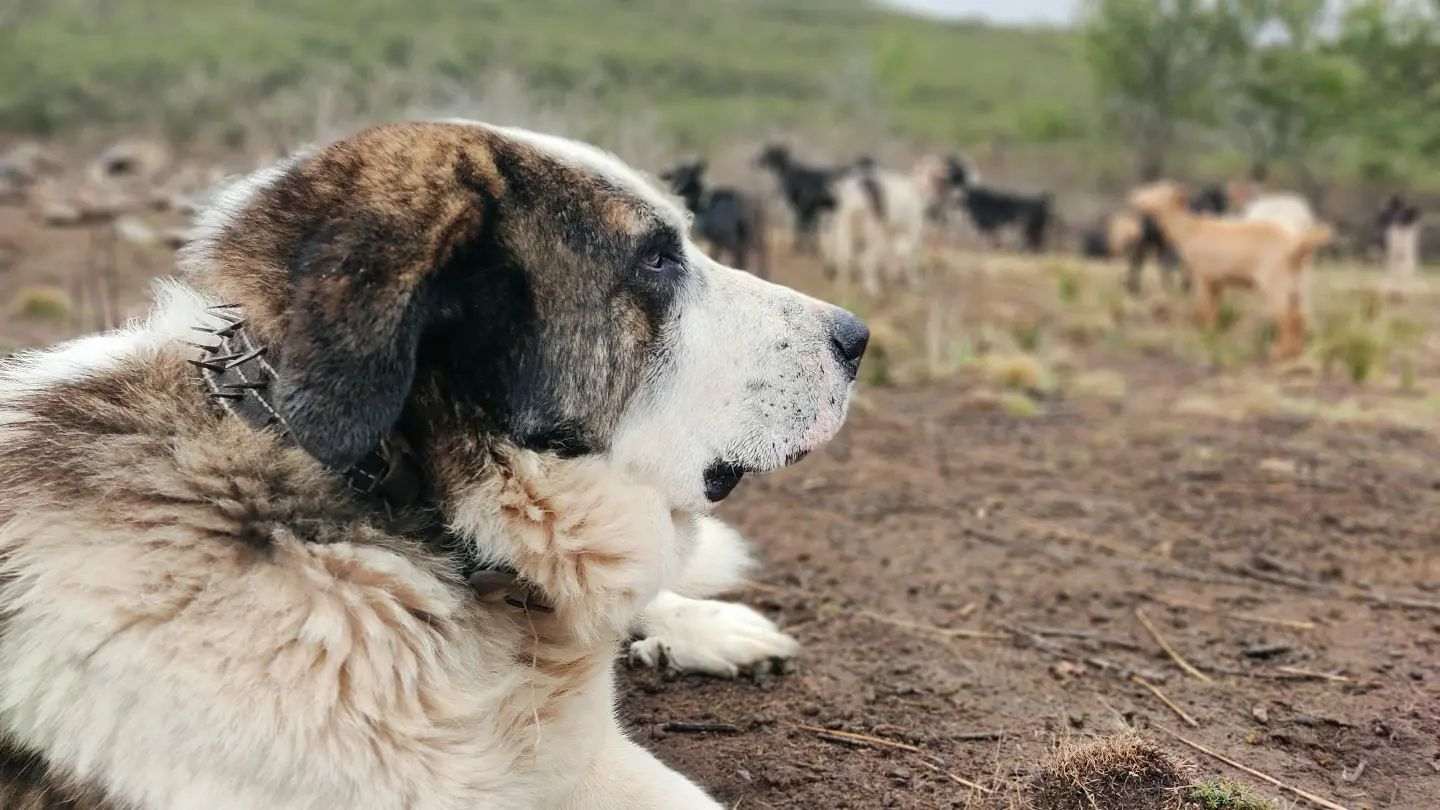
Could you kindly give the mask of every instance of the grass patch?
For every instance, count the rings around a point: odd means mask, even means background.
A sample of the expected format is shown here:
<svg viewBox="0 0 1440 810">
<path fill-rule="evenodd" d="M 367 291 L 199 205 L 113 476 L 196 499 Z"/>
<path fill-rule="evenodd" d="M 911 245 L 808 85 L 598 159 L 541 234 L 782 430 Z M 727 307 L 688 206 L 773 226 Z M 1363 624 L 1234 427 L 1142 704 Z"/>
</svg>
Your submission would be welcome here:
<svg viewBox="0 0 1440 810">
<path fill-rule="evenodd" d="M 1045 411 L 1042 405 L 1034 399 L 1023 393 L 1012 391 L 1002 392 L 999 397 L 998 402 L 1000 410 L 1010 416 L 1021 419 L 1035 418 L 1043 415 Z"/>
<path fill-rule="evenodd" d="M 1041 360 L 1033 355 L 1020 353 L 988 355 L 980 360 L 980 367 L 986 379 L 991 383 L 1003 389 L 1038 395 L 1047 394 L 1055 388 L 1054 376 Z"/>
<path fill-rule="evenodd" d="M 1075 376 L 1065 388 L 1075 398 L 1095 400 L 1117 404 L 1126 398 L 1128 391 L 1127 381 L 1123 375 L 1116 371 L 1103 369 L 1084 372 Z"/>
<path fill-rule="evenodd" d="M 1187 792 L 1186 797 L 1192 805 L 1200 810 L 1277 810 L 1273 803 L 1255 796 L 1238 784 L 1224 780 L 1196 784 Z"/>
<path fill-rule="evenodd" d="M 64 320 L 71 315 L 73 308 L 69 295 L 62 289 L 52 286 L 36 285 L 22 288 L 16 295 L 12 303 L 12 309 L 17 317 L 34 320 L 57 321 Z"/>
<path fill-rule="evenodd" d="M 706 4 L 645 0 L 595 0 L 580 12 L 556 0 L 419 0 L 401 5 L 381 0 L 296 0 L 286 3 L 195 3 L 188 0 L 49 0 L 21 4 L 0 29 L 0 129 L 46 134 L 79 127 L 157 125 L 179 140 L 205 134 L 234 142 L 257 130 L 337 111 L 372 120 L 450 101 L 450 113 L 474 101 L 475 85 L 502 71 L 516 75 L 537 102 L 559 106 L 583 97 L 619 120 L 645 111 L 663 135 L 687 145 L 705 146 L 793 127 L 855 131 L 857 120 L 876 121 L 872 134 L 896 132 L 930 142 L 973 143 L 995 138 L 1043 144 L 1077 140 L 1094 128 L 1096 105 L 1077 32 L 1045 29 L 1010 29 L 910 17 L 858 0 L 817 4 L 800 0 L 739 0 Z M 486 118 L 507 117 L 487 105 Z"/>
<path fill-rule="evenodd" d="M 1057 291 L 1060 302 L 1065 305 L 1070 306 L 1080 303 L 1083 292 L 1083 278 L 1077 268 L 1069 264 L 1061 264 L 1056 266 L 1055 272 L 1057 284 Z"/>
</svg>

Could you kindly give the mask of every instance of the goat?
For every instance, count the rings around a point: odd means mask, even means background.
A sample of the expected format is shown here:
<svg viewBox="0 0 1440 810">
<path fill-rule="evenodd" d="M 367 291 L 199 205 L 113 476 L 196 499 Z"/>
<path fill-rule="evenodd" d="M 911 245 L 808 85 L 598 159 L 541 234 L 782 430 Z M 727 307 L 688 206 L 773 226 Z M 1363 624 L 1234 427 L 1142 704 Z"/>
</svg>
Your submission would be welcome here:
<svg viewBox="0 0 1440 810">
<path fill-rule="evenodd" d="M 712 254 L 718 260 L 749 271 L 762 278 L 768 278 L 768 258 L 766 249 L 765 218 L 762 204 L 750 195 L 730 187 L 705 188 L 706 162 L 698 160 L 680 164 L 662 173 L 661 177 L 683 201 L 694 216 L 693 228 L 697 236 L 712 245 Z"/>
<path fill-rule="evenodd" d="M 996 246 L 999 242 L 999 232 L 1001 228 L 1013 225 L 1018 226 L 1027 249 L 1037 252 L 1043 250 L 1046 232 L 1051 220 L 1052 197 L 1049 193 L 1026 195 L 987 187 L 980 184 L 979 176 L 954 155 L 946 158 L 949 184 L 959 191 L 961 204 L 978 230 Z"/>
<path fill-rule="evenodd" d="M 1190 281 L 1180 268 L 1180 262 L 1176 252 L 1152 217 L 1141 215 L 1138 234 L 1128 245 L 1125 254 L 1129 263 L 1125 284 L 1128 291 L 1136 295 L 1140 294 L 1143 269 L 1148 258 L 1155 257 L 1162 272 L 1162 280 L 1167 287 L 1173 287 L 1176 274 L 1180 273 L 1180 286 L 1185 290 L 1190 290 Z M 1191 213 L 1220 215 L 1226 213 L 1228 206 L 1228 193 L 1218 186 L 1210 185 L 1188 198 L 1187 205 Z"/>
<path fill-rule="evenodd" d="M 1313 252 L 1332 238 L 1332 230 L 1325 225 L 1313 225 L 1302 232 L 1274 222 L 1260 219 L 1230 219 L 1191 212 L 1185 190 L 1175 183 L 1162 182 L 1136 189 L 1129 200 L 1135 209 L 1152 218 L 1187 266 L 1194 283 L 1198 316 L 1203 326 L 1212 327 L 1217 323 L 1220 295 L 1226 287 L 1252 287 L 1263 296 L 1276 327 L 1277 340 L 1272 348 L 1272 358 L 1278 360 L 1293 358 L 1302 352 L 1305 340 L 1309 266 Z"/>
<path fill-rule="evenodd" d="M 1410 279 L 1417 275 L 1419 260 L 1420 209 L 1397 194 L 1390 198 L 1378 219 L 1384 242 L 1388 272 L 1393 278 Z"/>
<path fill-rule="evenodd" d="M 836 200 L 832 187 L 836 179 L 845 170 L 807 165 L 794 158 L 786 147 L 775 143 L 766 147 L 756 159 L 756 164 L 773 172 L 778 180 L 783 195 L 794 216 L 795 226 L 795 248 L 802 252 L 815 253 L 819 222 L 822 215 L 836 208 Z"/>
<path fill-rule="evenodd" d="M 863 289 L 871 295 L 880 292 L 881 276 L 897 275 L 912 286 L 919 281 L 919 257 L 926 220 L 926 195 L 913 177 L 876 168 L 871 160 L 863 157 L 851 171 L 839 178 L 834 187 L 836 210 L 830 233 L 829 261 L 843 283 L 858 273 Z"/>
</svg>

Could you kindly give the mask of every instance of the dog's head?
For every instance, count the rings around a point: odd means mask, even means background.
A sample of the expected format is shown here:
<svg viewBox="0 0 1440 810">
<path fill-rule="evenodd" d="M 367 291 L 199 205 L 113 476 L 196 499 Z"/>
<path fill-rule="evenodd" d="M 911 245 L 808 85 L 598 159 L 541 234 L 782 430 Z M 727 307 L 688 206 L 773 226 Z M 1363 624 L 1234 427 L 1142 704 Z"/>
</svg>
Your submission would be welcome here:
<svg viewBox="0 0 1440 810">
<path fill-rule="evenodd" d="M 836 434 L 869 333 L 850 313 L 708 260 L 686 237 L 687 218 L 675 203 L 618 160 L 590 146 L 533 133 L 466 122 L 394 124 L 374 128 L 255 175 L 221 194 L 188 258 L 217 296 L 243 307 L 279 375 L 274 401 L 299 445 L 333 468 L 353 464 L 397 428 L 426 448 L 486 447 L 498 442 L 563 456 L 598 455 L 660 491 L 676 509 L 702 509 L 727 495 L 744 472 L 772 470 L 796 459 Z"/>
</svg>

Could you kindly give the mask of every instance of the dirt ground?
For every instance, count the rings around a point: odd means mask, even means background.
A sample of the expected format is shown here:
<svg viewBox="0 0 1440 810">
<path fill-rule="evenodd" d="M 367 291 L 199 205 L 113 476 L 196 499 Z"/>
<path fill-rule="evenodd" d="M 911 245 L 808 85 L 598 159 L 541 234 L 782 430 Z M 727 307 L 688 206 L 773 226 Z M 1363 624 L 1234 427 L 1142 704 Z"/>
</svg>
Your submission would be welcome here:
<svg viewBox="0 0 1440 810">
<path fill-rule="evenodd" d="M 1362 386 L 1304 369 L 1270 369 L 1211 350 L 1207 361 L 1154 336 L 1187 334 L 1176 297 L 1118 298 L 1118 266 L 1084 267 L 1085 290 L 1071 289 L 1057 258 L 993 260 L 942 250 L 927 291 L 872 303 L 829 290 L 802 261 L 780 278 L 842 299 L 873 319 L 877 340 L 851 420 L 839 440 L 790 470 L 745 482 L 722 511 L 756 543 L 765 561 L 745 599 L 776 619 L 805 645 L 796 672 L 756 683 L 626 672 L 620 713 L 641 740 L 735 808 L 1023 808 L 1023 786 L 1057 744 L 1133 729 L 1212 776 L 1234 778 L 1287 808 L 1298 799 L 1185 746 L 1176 735 L 1349 809 L 1440 807 L 1440 445 L 1425 421 L 1439 422 L 1440 352 L 1423 340 L 1403 386 L 1388 377 Z M 0 207 L 0 353 L 91 329 L 80 268 L 113 262 L 114 307 L 121 315 L 142 312 L 148 278 L 172 271 L 165 248 L 105 242 L 99 227 L 41 228 L 22 208 Z M 987 357 L 1018 350 L 1073 381 L 1096 369 L 1121 382 L 1105 395 L 983 372 Z M 64 311 L 26 311 L 27 290 L 39 285 L 70 292 Z M 1407 313 L 1433 334 L 1440 298 L 1433 289 Z M 1335 412 L 1373 414 L 1378 401 L 1405 418 L 1332 418 Z M 1196 670 L 1190 675 L 1161 648 L 1162 640 Z M 910 373 L 923 354 L 926 373 Z"/>
<path fill-rule="evenodd" d="M 763 585 L 747 595 L 804 642 L 799 672 L 764 683 L 658 679 L 643 671 L 628 676 L 624 716 L 663 756 L 740 808 L 1006 807 L 1007 793 L 1061 737 L 1108 734 L 1133 725 L 1180 755 L 1197 756 L 1164 733 L 1168 729 L 1259 770 L 1355 809 L 1440 807 L 1440 476 L 1435 439 L 1404 430 L 1369 433 L 1292 423 L 1234 423 L 1175 416 L 1166 409 L 1185 383 L 1175 379 L 1168 391 L 1119 408 L 1066 408 L 1028 421 L 970 406 L 960 385 L 868 393 L 839 443 L 793 469 L 744 486 L 724 511 L 764 549 Z M 1180 672 L 1142 627 L 1136 611 L 1211 681 L 1203 682 Z M 920 753 L 836 742 L 811 729 L 842 729 L 916 747 Z M 1193 730 L 1128 675 L 1139 672 L 1200 725 Z M 667 722 L 732 724 L 730 733 L 666 733 Z M 1417 594 L 1429 607 L 1408 609 L 1380 601 L 1388 594 Z M 926 763 L 996 790 L 987 797 L 958 785 Z"/>
</svg>

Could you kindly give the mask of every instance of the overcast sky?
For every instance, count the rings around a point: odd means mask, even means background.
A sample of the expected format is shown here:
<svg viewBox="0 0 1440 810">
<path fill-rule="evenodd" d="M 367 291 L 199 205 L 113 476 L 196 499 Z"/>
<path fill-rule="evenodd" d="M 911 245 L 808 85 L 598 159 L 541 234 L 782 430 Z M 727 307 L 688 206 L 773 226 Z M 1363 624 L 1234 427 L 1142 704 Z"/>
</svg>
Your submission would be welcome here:
<svg viewBox="0 0 1440 810">
<path fill-rule="evenodd" d="M 977 17 L 988 21 L 1000 23 L 1031 23 L 1064 24 L 1073 22 L 1080 5 L 1080 0 L 880 0 L 884 3 L 926 14 L 951 18 Z"/>
</svg>

